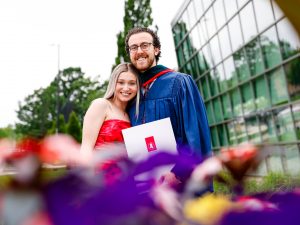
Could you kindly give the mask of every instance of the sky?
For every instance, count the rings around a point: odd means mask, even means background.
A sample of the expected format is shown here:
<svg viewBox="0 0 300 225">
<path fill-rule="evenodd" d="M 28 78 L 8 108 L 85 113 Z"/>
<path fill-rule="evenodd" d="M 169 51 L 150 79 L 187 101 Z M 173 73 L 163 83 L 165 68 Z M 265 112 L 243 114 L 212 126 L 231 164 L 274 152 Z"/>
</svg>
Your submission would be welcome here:
<svg viewBox="0 0 300 225">
<path fill-rule="evenodd" d="M 18 103 L 23 101 L 25 97 L 31 94 L 37 89 L 48 86 L 57 74 L 58 69 L 62 70 L 69 67 L 80 67 L 87 77 L 95 78 L 100 75 L 99 83 L 108 78 L 117 53 L 117 33 L 123 30 L 124 0 L 111 0 L 107 1 L 95 0 L 10 0 L 8 1 L 0 1 L 0 99 L 1 106 L 0 112 L 0 127 L 4 127 L 10 124 L 15 124 L 18 120 L 15 112 L 18 108 Z M 171 22 L 185 0 L 151 0 L 153 24 L 158 26 L 162 53 L 159 63 L 171 68 L 177 68 L 177 63 L 174 44 L 171 31 Z"/>
</svg>

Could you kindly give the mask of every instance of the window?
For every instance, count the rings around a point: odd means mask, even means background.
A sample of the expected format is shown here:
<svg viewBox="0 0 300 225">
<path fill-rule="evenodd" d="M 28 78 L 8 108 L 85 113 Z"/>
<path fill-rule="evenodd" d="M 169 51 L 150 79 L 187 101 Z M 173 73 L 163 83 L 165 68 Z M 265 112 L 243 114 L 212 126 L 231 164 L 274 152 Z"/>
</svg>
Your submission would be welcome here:
<svg viewBox="0 0 300 225">
<path fill-rule="evenodd" d="M 262 109 L 264 109 L 270 106 L 270 103 L 267 86 L 264 76 L 262 76 L 255 80 L 253 84 L 254 84 L 254 91 L 256 108 L 259 110 Z"/>
<path fill-rule="evenodd" d="M 249 68 L 248 67 L 246 55 L 245 50 L 243 47 L 242 49 L 241 49 L 235 53 L 234 53 L 233 57 L 235 65 L 238 75 L 240 81 L 243 81 L 249 78 L 250 76 Z"/>
<path fill-rule="evenodd" d="M 300 105 L 299 103 L 292 106 L 292 108 L 293 117 L 294 117 L 295 128 L 297 139 L 300 140 Z"/>
<path fill-rule="evenodd" d="M 269 73 L 269 86 L 271 99 L 272 105 L 279 105 L 287 102 L 288 101 L 288 97 L 287 92 L 285 79 L 283 69 L 280 67 L 276 69 Z"/>
<path fill-rule="evenodd" d="M 192 45 L 193 51 L 196 51 L 201 48 L 201 44 L 198 30 L 198 27 L 197 26 L 191 31 L 190 36 L 191 41 L 192 39 L 193 47 Z"/>
<path fill-rule="evenodd" d="M 276 20 L 280 19 L 283 15 L 284 16 L 283 12 L 282 11 L 278 6 L 274 0 L 271 0 L 273 6 L 275 17 Z"/>
<path fill-rule="evenodd" d="M 264 113 L 258 114 L 259 118 L 260 128 L 262 134 L 262 138 L 264 143 L 272 143 L 277 142 L 277 138 L 276 134 L 275 127 L 272 117 L 272 115 L 270 112 L 266 112 Z"/>
<path fill-rule="evenodd" d="M 253 100 L 254 99 L 253 94 L 252 88 L 250 83 L 247 83 L 241 87 L 242 96 L 242 100 L 243 104 L 244 115 L 251 113 L 255 111 L 255 104 Z"/>
<path fill-rule="evenodd" d="M 216 36 L 214 36 L 212 40 L 210 42 L 210 46 L 212 54 L 212 57 L 214 65 L 217 65 L 221 60 L 220 48 L 219 46 L 218 37 Z"/>
<path fill-rule="evenodd" d="M 206 72 L 209 68 L 206 60 L 202 52 L 198 52 L 195 57 L 195 61 L 196 59 L 199 66 L 200 75 L 201 75 Z"/>
<path fill-rule="evenodd" d="M 223 58 L 223 59 L 226 58 L 230 53 L 231 55 L 231 49 L 229 37 L 228 30 L 227 26 L 225 26 L 219 33 L 219 37 L 221 50 Z"/>
<path fill-rule="evenodd" d="M 235 129 L 234 122 L 231 122 L 227 124 L 227 129 L 229 133 L 229 141 L 230 145 L 235 145 L 237 144 L 237 140 L 235 132 Z"/>
<path fill-rule="evenodd" d="M 247 135 L 246 131 L 245 122 L 243 118 L 240 118 L 236 120 L 234 124 L 235 124 L 235 129 L 237 141 L 239 143 L 243 143 L 248 141 Z"/>
<path fill-rule="evenodd" d="M 209 125 L 210 125 L 214 124 L 213 113 L 212 109 L 212 105 L 211 102 L 209 102 L 205 104 L 206 106 L 207 113 Z"/>
<path fill-rule="evenodd" d="M 286 77 L 288 85 L 288 90 L 291 100 L 299 100 L 300 98 L 300 58 L 297 58 L 291 61 L 287 64 L 285 66 Z"/>
<path fill-rule="evenodd" d="M 256 20 L 257 22 L 259 31 L 262 31 L 274 22 L 274 18 L 271 5 L 270 0 L 254 0 L 253 2 L 254 4 L 255 12 L 257 20 Z"/>
<path fill-rule="evenodd" d="M 245 49 L 249 65 L 249 67 L 251 75 L 256 75 L 263 72 L 264 68 L 263 60 L 259 43 L 260 42 L 256 39 L 255 39 L 246 46 L 245 45 Z"/>
<path fill-rule="evenodd" d="M 227 90 L 227 85 L 225 73 L 223 68 L 223 64 L 219 64 L 216 68 L 215 71 L 217 78 L 218 76 L 218 80 L 220 91 L 221 92 L 223 92 Z"/>
<path fill-rule="evenodd" d="M 271 68 L 277 65 L 281 62 L 280 48 L 279 46 L 276 32 L 275 27 L 271 27 L 271 28 L 261 35 L 260 39 L 262 47 L 262 50 L 266 67 L 269 68 Z"/>
<path fill-rule="evenodd" d="M 202 0 L 194 0 L 196 15 L 197 19 L 201 18 L 199 17 L 202 16 L 203 13 Z"/>
<path fill-rule="evenodd" d="M 300 172 L 300 164 L 299 147 L 296 145 L 289 145 L 285 146 L 285 151 L 284 149 L 286 159 L 287 161 L 287 166 L 288 171 L 294 175 L 298 175 Z"/>
<path fill-rule="evenodd" d="M 215 70 L 215 69 L 211 71 L 207 74 L 209 82 L 211 94 L 211 96 L 214 96 L 218 94 L 219 92 L 219 88 L 218 86 L 219 82 L 218 78 L 218 74 Z"/>
<path fill-rule="evenodd" d="M 286 18 L 282 20 L 277 24 L 277 27 L 279 36 L 279 40 L 281 47 L 283 55 L 284 60 L 285 59 L 296 54 L 300 52 L 300 42 L 299 37 L 297 33 L 290 22 L 289 22 L 287 18 Z"/>
<path fill-rule="evenodd" d="M 246 118 L 246 123 L 247 131 L 249 139 L 250 142 L 255 143 L 261 143 L 261 139 L 260 132 L 259 123 L 256 116 L 252 116 L 254 117 Z"/>
<path fill-rule="evenodd" d="M 223 94 L 221 98 L 222 102 L 222 106 L 223 116 L 225 120 L 227 119 L 231 119 L 233 115 L 232 114 L 230 99 L 228 95 L 229 94 L 224 94 L 224 96 Z"/>
<path fill-rule="evenodd" d="M 224 3 L 226 11 L 227 20 L 228 20 L 237 12 L 237 8 L 236 1 L 228 0 L 224 0 Z"/>
<path fill-rule="evenodd" d="M 213 147 L 217 147 L 221 146 L 219 144 L 218 135 L 218 131 L 217 126 L 216 128 L 215 126 L 211 128 L 211 135 L 212 143 Z"/>
<path fill-rule="evenodd" d="M 286 107 L 278 110 L 275 110 L 275 124 L 276 126 L 279 139 L 279 141 L 285 142 L 290 141 L 295 141 L 296 139 L 296 135 L 293 123 L 293 120 L 291 111 L 290 107 Z"/>
<path fill-rule="evenodd" d="M 195 24 L 197 20 L 197 17 L 195 12 L 194 1 L 191 1 L 188 7 L 188 13 L 190 21 L 190 25 L 192 28 Z"/>
<path fill-rule="evenodd" d="M 220 144 L 220 146 L 228 146 L 229 143 L 228 138 L 228 131 L 227 126 L 223 125 L 219 125 L 221 126 L 218 126 L 218 132 Z"/>
<path fill-rule="evenodd" d="M 212 8 L 210 8 L 204 16 L 204 20 L 206 24 L 208 32 L 208 37 L 211 38 L 216 32 L 216 27 L 215 23 L 214 16 Z"/>
<path fill-rule="evenodd" d="M 233 110 L 235 116 L 239 116 L 242 115 L 242 107 L 240 94 L 238 89 L 237 88 L 232 91 L 231 91 L 230 95 L 231 93 L 231 98 L 232 102 Z"/>
<path fill-rule="evenodd" d="M 241 29 L 238 16 L 236 16 L 228 23 L 230 37 L 231 41 L 232 50 L 235 51 L 242 46 L 243 42 L 241 31 Z"/>
<path fill-rule="evenodd" d="M 218 0 L 216 1 L 215 1 L 214 5 L 213 5 L 216 18 L 216 20 L 217 28 L 219 29 L 225 24 L 226 20 L 225 16 L 224 5 L 222 0 Z"/>
<path fill-rule="evenodd" d="M 209 92 L 208 85 L 206 79 L 206 77 L 202 77 L 201 79 L 201 83 L 203 90 L 203 96 L 205 100 L 209 98 L 210 97 Z"/>
<path fill-rule="evenodd" d="M 257 32 L 253 10 L 252 2 L 249 2 L 242 10 L 240 13 L 241 19 L 242 27 L 244 38 L 245 43 L 246 43 L 254 37 L 257 33 Z"/>
<path fill-rule="evenodd" d="M 230 88 L 236 86 L 238 82 L 237 77 L 237 76 L 234 65 L 233 60 L 234 59 L 230 56 L 229 58 L 224 61 L 224 65 L 225 73 L 227 80 L 227 86 Z"/>
<path fill-rule="evenodd" d="M 213 100 L 213 104 L 215 116 L 216 122 L 221 122 L 223 118 L 222 113 L 222 111 L 220 101 L 218 98 L 216 98 Z"/>
</svg>

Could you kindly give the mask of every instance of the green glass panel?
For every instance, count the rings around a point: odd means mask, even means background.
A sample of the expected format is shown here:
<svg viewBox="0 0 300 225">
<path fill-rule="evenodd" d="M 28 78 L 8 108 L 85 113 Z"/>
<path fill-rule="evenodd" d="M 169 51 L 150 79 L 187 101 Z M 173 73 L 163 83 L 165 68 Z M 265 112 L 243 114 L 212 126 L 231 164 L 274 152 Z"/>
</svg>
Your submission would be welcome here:
<svg viewBox="0 0 300 225">
<path fill-rule="evenodd" d="M 283 58 L 286 59 L 300 52 L 300 41 L 299 36 L 293 26 L 286 17 L 284 19 L 280 21 L 277 25 L 277 28 L 279 36 L 279 41 L 282 51 Z"/>
<path fill-rule="evenodd" d="M 207 75 L 207 79 L 209 83 L 210 87 L 211 96 L 214 96 L 218 94 L 218 80 L 216 76 L 213 71 L 209 72 Z"/>
<path fill-rule="evenodd" d="M 214 124 L 213 113 L 211 105 L 211 102 L 209 102 L 205 104 L 206 106 L 207 115 L 208 119 L 209 125 Z"/>
<path fill-rule="evenodd" d="M 227 129 L 229 133 L 229 143 L 230 145 L 234 145 L 237 144 L 237 139 L 235 133 L 234 123 L 232 122 L 231 122 L 227 124 Z"/>
<path fill-rule="evenodd" d="M 242 115 L 242 107 L 241 100 L 240 96 L 239 91 L 238 89 L 234 89 L 231 93 L 231 96 L 233 108 L 234 116 L 238 116 Z"/>
<path fill-rule="evenodd" d="M 213 147 L 219 147 L 218 135 L 218 131 L 217 127 L 212 127 L 211 129 L 211 133 L 212 143 Z"/>
<path fill-rule="evenodd" d="M 292 101 L 295 101 L 300 99 L 300 58 L 297 58 L 285 65 L 286 78 L 288 83 L 288 90 L 290 97 Z"/>
<path fill-rule="evenodd" d="M 227 90 L 227 84 L 225 74 L 223 67 L 223 64 L 219 64 L 214 71 L 216 75 L 216 76 L 218 79 L 219 88 L 220 92 L 223 92 Z"/>
<path fill-rule="evenodd" d="M 235 69 L 234 62 L 233 63 L 233 58 L 231 55 L 229 58 L 224 61 L 224 68 L 227 81 L 227 85 L 229 88 L 234 87 L 238 84 L 237 73 Z"/>
<path fill-rule="evenodd" d="M 259 123 L 256 117 L 251 117 L 246 119 L 247 133 L 248 133 L 249 141 L 253 143 L 260 143 L 261 141 L 259 125 Z"/>
<path fill-rule="evenodd" d="M 279 105 L 287 102 L 288 100 L 287 88 L 285 78 L 283 69 L 281 68 L 282 67 L 278 68 L 269 73 L 269 86 L 271 99 L 272 105 Z"/>
<path fill-rule="evenodd" d="M 249 78 L 250 77 L 250 73 L 248 67 L 246 55 L 244 48 L 242 48 L 233 55 L 234 62 L 237 72 L 238 76 L 240 81 L 243 81 Z"/>
<path fill-rule="evenodd" d="M 278 43 L 276 31 L 274 27 L 271 27 L 271 28 L 261 35 L 260 40 L 266 68 L 271 68 L 277 65 L 281 62 L 280 48 Z"/>
<path fill-rule="evenodd" d="M 208 85 L 206 79 L 206 77 L 202 77 L 201 79 L 201 83 L 204 97 L 204 99 L 208 99 L 210 97 L 209 92 Z"/>
<path fill-rule="evenodd" d="M 259 43 L 257 39 L 255 39 L 255 40 L 249 43 L 245 48 L 246 53 L 249 64 L 251 75 L 255 75 L 263 72 L 264 69 L 262 56 L 261 53 Z M 247 78 L 246 76 L 245 78 Z"/>
<path fill-rule="evenodd" d="M 213 104 L 215 116 L 216 122 L 219 122 L 223 120 L 222 113 L 221 105 L 219 100 L 218 98 L 213 100 Z"/>
<path fill-rule="evenodd" d="M 244 119 L 240 119 L 236 120 L 234 124 L 235 124 L 235 129 L 237 141 L 239 143 L 247 142 L 248 139 L 247 138 L 246 127 Z"/>
<path fill-rule="evenodd" d="M 232 112 L 231 108 L 230 99 L 228 95 L 226 93 L 224 96 L 223 94 L 221 98 L 222 100 L 222 107 L 224 115 L 223 115 L 225 120 L 227 119 L 231 119 L 232 117 Z"/>
<path fill-rule="evenodd" d="M 229 142 L 227 136 L 228 138 L 228 131 L 226 126 L 224 125 L 222 125 L 218 127 L 218 132 L 219 136 L 220 146 L 228 146 Z"/>
<path fill-rule="evenodd" d="M 179 67 L 183 66 L 185 62 L 184 59 L 182 49 L 180 45 L 179 48 L 177 50 L 177 56 Z"/>
<path fill-rule="evenodd" d="M 244 85 L 241 88 L 242 96 L 243 106 L 244 114 L 248 114 L 255 111 L 255 104 L 253 95 L 251 86 L 249 83 Z"/>
<path fill-rule="evenodd" d="M 293 121 L 292 117 L 291 110 L 289 107 L 278 110 L 279 111 L 275 113 L 275 121 L 278 134 L 279 140 L 285 142 L 291 141 L 295 141 L 296 139 L 296 133 L 294 128 Z"/>
<path fill-rule="evenodd" d="M 292 106 L 292 110 L 295 123 L 295 129 L 298 141 L 299 139 L 300 141 L 300 104 L 296 104 Z"/>
<path fill-rule="evenodd" d="M 189 42 L 186 40 L 185 40 L 182 46 L 183 48 L 183 53 L 185 61 L 188 61 L 191 55 L 191 52 Z"/>
<path fill-rule="evenodd" d="M 284 150 L 287 163 L 287 167 L 288 173 L 292 174 L 293 175 L 299 175 L 300 173 L 300 162 L 299 147 L 296 145 L 288 145 L 283 148 L 285 148 Z"/>
<path fill-rule="evenodd" d="M 194 58 L 196 59 L 198 64 L 199 64 L 199 70 L 201 76 L 204 73 L 208 70 L 208 66 L 203 54 L 200 52 L 198 52 L 196 57 Z"/>
<path fill-rule="evenodd" d="M 276 132 L 275 130 L 275 126 L 271 115 L 269 112 L 265 114 L 259 114 L 260 130 L 261 130 L 262 138 L 264 143 L 270 143 L 277 142 Z"/>
<path fill-rule="evenodd" d="M 270 101 L 268 96 L 269 96 L 267 92 L 267 87 L 266 82 L 264 77 L 262 76 L 255 80 L 253 84 L 254 84 L 254 88 L 255 100 L 256 107 L 259 111 L 259 109 L 264 109 L 270 106 Z"/>
</svg>

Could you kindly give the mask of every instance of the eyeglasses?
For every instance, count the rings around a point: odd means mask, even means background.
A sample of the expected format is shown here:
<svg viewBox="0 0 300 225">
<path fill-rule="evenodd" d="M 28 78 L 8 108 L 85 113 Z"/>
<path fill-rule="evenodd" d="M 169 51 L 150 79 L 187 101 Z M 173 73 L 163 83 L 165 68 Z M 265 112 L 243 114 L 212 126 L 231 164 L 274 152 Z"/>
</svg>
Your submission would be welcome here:
<svg viewBox="0 0 300 225">
<path fill-rule="evenodd" d="M 148 51 L 151 44 L 152 45 L 154 44 L 152 43 L 144 42 L 139 45 L 133 45 L 129 46 L 129 51 L 132 53 L 137 52 L 139 47 L 140 47 L 142 51 Z"/>
</svg>

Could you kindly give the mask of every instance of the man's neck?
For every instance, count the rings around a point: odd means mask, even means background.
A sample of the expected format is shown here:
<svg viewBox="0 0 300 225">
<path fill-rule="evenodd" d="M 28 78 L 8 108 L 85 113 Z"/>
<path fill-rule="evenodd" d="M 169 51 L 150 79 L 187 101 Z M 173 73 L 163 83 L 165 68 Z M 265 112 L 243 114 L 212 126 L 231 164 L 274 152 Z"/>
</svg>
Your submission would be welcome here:
<svg viewBox="0 0 300 225">
<path fill-rule="evenodd" d="M 166 73 L 166 72 L 170 72 L 171 70 L 164 66 L 160 65 L 155 65 L 157 66 L 152 67 L 146 71 L 142 73 L 139 74 L 143 87 L 146 83 L 148 83 L 152 81 L 159 76 L 160 76 Z"/>
</svg>

